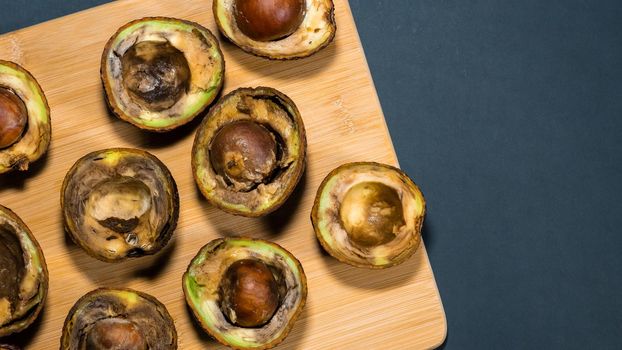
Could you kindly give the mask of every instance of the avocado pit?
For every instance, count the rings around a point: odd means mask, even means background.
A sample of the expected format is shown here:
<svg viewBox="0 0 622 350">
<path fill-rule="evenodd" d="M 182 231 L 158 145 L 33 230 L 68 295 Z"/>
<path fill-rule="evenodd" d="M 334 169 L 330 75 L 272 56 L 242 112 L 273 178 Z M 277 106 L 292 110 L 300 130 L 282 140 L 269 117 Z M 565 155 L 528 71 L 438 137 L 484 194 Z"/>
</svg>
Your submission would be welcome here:
<svg viewBox="0 0 622 350">
<path fill-rule="evenodd" d="M 11 90 L 7 88 L 0 86 L 0 149 L 6 148 L 14 144 L 21 139 L 23 133 L 26 128 L 28 117 L 28 112 L 23 100 Z"/>
<path fill-rule="evenodd" d="M 241 120 L 226 125 L 217 132 L 211 143 L 210 161 L 217 174 L 221 176 L 238 191 L 249 191 L 259 184 L 267 181 L 277 166 L 277 145 L 274 135 L 264 126 L 249 120 Z"/>
<path fill-rule="evenodd" d="M 148 349 L 145 339 L 138 326 L 133 322 L 120 318 L 107 318 L 98 321 L 91 327 L 86 336 L 86 350 L 144 350 Z"/>
<path fill-rule="evenodd" d="M 385 244 L 393 240 L 405 224 L 401 200 L 396 190 L 391 187 L 379 182 L 361 182 L 351 187 L 346 193 L 341 204 L 339 214 L 342 224 L 350 239 L 356 244 L 366 247 L 371 247 Z"/>
<path fill-rule="evenodd" d="M 301 24 L 304 18 L 306 5 L 304 0 L 236 0 L 234 3 L 234 15 L 237 25 L 241 32 L 253 40 L 262 41 L 271 41 L 280 39 L 288 36 L 295 32 Z"/>
<path fill-rule="evenodd" d="M 234 262 L 226 271 L 220 286 L 221 302 L 220 307 L 223 313 L 232 324 L 249 328 L 260 327 L 270 321 L 280 303 L 279 292 L 277 282 L 268 266 L 260 260 L 245 259 Z"/>
<path fill-rule="evenodd" d="M 150 213 L 152 206 L 152 200 L 149 188 L 142 181 L 126 176 L 116 176 L 101 182 L 95 187 L 89 195 L 85 212 L 96 220 L 101 225 L 121 234 L 126 234 L 133 230 L 138 226 L 141 219 Z"/>
<path fill-rule="evenodd" d="M 172 107 L 189 89 L 191 73 L 187 59 L 182 52 L 167 41 L 163 42 L 157 41 L 142 41 L 135 44 L 126 51 L 121 58 L 123 83 L 133 100 L 138 104 L 151 111 L 161 111 Z"/>
</svg>

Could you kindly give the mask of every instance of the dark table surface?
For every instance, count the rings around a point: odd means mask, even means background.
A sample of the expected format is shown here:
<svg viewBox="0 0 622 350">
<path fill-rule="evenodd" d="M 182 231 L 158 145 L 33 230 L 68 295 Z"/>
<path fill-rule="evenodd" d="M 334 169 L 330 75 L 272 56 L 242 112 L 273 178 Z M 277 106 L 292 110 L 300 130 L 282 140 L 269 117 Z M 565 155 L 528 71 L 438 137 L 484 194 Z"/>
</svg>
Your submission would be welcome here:
<svg viewBox="0 0 622 350">
<path fill-rule="evenodd" d="M 448 318 L 446 349 L 621 349 L 622 345 L 622 1 L 597 0 L 449 1 L 429 0 L 350 0 L 364 47 L 402 168 L 410 174 L 425 192 L 428 205 L 424 236 Z M 0 7 L 0 32 L 6 32 L 106 2 L 102 0 L 34 0 L 3 2 Z"/>
</svg>

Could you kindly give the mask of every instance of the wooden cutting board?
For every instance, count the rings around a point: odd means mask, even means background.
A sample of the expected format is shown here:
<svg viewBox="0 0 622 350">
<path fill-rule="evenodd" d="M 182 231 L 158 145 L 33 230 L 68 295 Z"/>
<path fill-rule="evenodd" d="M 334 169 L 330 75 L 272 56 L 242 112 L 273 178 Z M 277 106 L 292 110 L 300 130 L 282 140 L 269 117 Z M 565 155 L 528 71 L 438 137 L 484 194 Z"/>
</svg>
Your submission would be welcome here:
<svg viewBox="0 0 622 350">
<path fill-rule="evenodd" d="M 275 62 L 254 57 L 221 39 L 226 62 L 225 93 L 242 86 L 264 85 L 277 88 L 292 98 L 300 109 L 308 134 L 308 170 L 296 191 L 280 211 L 264 219 L 242 218 L 226 214 L 210 206 L 199 194 L 191 174 L 190 153 L 197 122 L 166 135 L 146 133 L 111 116 L 106 109 L 99 74 L 100 55 L 107 40 L 120 26 L 131 20 L 146 16 L 171 16 L 198 22 L 217 34 L 209 0 L 191 1 L 130 0 L 116 2 L 0 36 L 0 58 L 17 62 L 32 72 L 46 93 L 51 109 L 53 137 L 47 157 L 34 165 L 29 173 L 0 176 L 0 203 L 14 210 L 29 226 L 43 248 L 50 274 L 50 291 L 44 311 L 38 321 L 28 330 L 10 339 L 28 349 L 57 349 L 64 318 L 78 297 L 97 287 L 129 287 L 152 294 L 165 304 L 176 322 L 180 349 L 224 349 L 195 325 L 186 307 L 181 286 L 181 277 L 192 257 L 208 241 L 226 235 L 250 236 L 276 241 L 300 259 L 308 276 L 309 296 L 305 311 L 279 349 L 413 349 L 438 347 L 446 337 L 446 319 L 427 255 L 423 245 L 405 264 L 385 270 L 373 271 L 345 266 L 322 252 L 315 238 L 309 216 L 316 189 L 325 175 L 343 162 L 367 160 L 398 164 L 347 0 L 335 0 L 337 31 L 335 42 L 311 58 L 289 62 Z M 120 264 L 106 264 L 90 257 L 67 239 L 62 227 L 59 194 L 64 176 L 74 162 L 88 152 L 110 147 L 135 147 L 151 151 L 169 167 L 179 187 L 181 210 L 179 225 L 169 246 L 158 255 Z"/>
</svg>

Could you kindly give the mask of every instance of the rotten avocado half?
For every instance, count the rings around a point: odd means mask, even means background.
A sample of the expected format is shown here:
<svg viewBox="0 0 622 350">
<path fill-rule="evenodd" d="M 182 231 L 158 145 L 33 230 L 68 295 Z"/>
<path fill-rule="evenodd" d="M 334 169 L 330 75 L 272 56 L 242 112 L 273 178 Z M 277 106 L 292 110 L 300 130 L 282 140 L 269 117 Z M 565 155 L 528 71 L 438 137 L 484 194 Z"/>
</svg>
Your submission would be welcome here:
<svg viewBox="0 0 622 350">
<path fill-rule="evenodd" d="M 414 182 L 403 171 L 388 165 L 371 162 L 357 162 L 342 165 L 329 173 L 318 189 L 311 216 L 317 238 L 326 251 L 340 261 L 358 267 L 375 268 L 385 268 L 402 263 L 415 252 L 420 243 L 422 226 L 425 212 L 425 201 L 422 193 Z"/>
<path fill-rule="evenodd" d="M 94 349 L 101 350 L 172 350 L 177 349 L 177 335 L 174 323 L 165 306 L 152 296 L 144 293 L 129 289 L 115 289 L 101 288 L 88 293 L 80 298 L 72 308 L 66 317 L 62 333 L 60 350 L 69 350 Z"/>
<path fill-rule="evenodd" d="M 303 58 L 312 55 L 328 45 L 333 40 L 336 30 L 334 15 L 334 5 L 332 0 L 213 0 L 213 10 L 215 19 L 222 34 L 243 50 L 252 54 L 263 57 L 280 60 Z"/>
<path fill-rule="evenodd" d="M 130 22 L 119 29 L 108 42 L 104 50 L 101 61 L 101 75 L 109 106 L 116 116 L 142 129 L 159 132 L 169 131 L 189 122 L 203 111 L 215 98 L 222 87 L 224 75 L 224 59 L 217 40 L 209 30 L 196 23 L 178 19 L 161 17 L 149 17 Z"/>
<path fill-rule="evenodd" d="M 277 244 L 262 240 L 245 238 L 220 238 L 210 242 L 201 249 L 191 262 L 183 278 L 183 288 L 187 303 L 203 329 L 220 342 L 235 349 L 268 349 L 274 347 L 286 337 L 305 305 L 307 294 L 307 283 L 304 271 L 299 261 L 289 252 Z"/>
<path fill-rule="evenodd" d="M 179 214 L 179 199 L 176 184 L 170 172 L 162 162 L 150 153 L 136 149 L 118 148 L 98 151 L 90 153 L 78 160 L 66 175 L 61 192 L 61 204 L 66 229 L 73 241 L 95 258 L 108 262 L 117 262 L 125 259 L 155 254 L 168 243 L 176 226 Z"/>
<path fill-rule="evenodd" d="M 0 338 L 26 329 L 38 316 L 44 304 L 48 289 L 48 273 L 43 253 L 34 236 L 24 222 L 11 210 L 0 205 Z"/>
<path fill-rule="evenodd" d="M 20 66 L 12 62 L 0 60 L 0 174 L 15 170 L 25 171 L 29 168 L 29 164 L 39 159 L 48 149 L 51 137 L 50 110 L 45 96 L 39 84 L 31 74 Z"/>
<path fill-rule="evenodd" d="M 279 208 L 290 195 L 301 178 L 305 166 L 306 144 L 305 130 L 301 116 L 293 101 L 283 94 L 272 88 L 260 87 L 255 89 L 249 88 L 240 88 L 223 97 L 211 110 L 200 126 L 195 138 L 192 153 L 192 163 L 194 178 L 203 195 L 216 207 L 233 214 L 254 217 L 265 215 Z"/>
</svg>

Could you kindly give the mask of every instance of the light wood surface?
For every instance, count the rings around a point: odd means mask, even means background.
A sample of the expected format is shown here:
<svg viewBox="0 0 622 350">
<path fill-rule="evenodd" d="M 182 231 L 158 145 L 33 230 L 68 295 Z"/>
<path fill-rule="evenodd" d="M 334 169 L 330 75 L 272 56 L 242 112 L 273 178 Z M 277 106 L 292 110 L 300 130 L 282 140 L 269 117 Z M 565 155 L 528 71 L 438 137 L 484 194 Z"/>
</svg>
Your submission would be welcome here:
<svg viewBox="0 0 622 350">
<path fill-rule="evenodd" d="M 128 0 L 116 2 L 15 32 L 0 36 L 0 58 L 14 61 L 26 67 L 39 81 L 49 100 L 52 116 L 52 143 L 47 157 L 34 165 L 29 173 L 0 176 L 0 203 L 13 209 L 29 226 L 43 248 L 50 272 L 50 292 L 42 316 L 31 329 L 12 339 L 26 345 L 26 349 L 57 349 L 65 315 L 80 296 L 97 287 L 130 287 L 152 294 L 165 304 L 176 322 L 180 349 L 224 349 L 197 328 L 186 308 L 181 286 L 182 273 L 199 248 L 212 239 L 226 235 L 239 235 L 263 238 L 279 242 L 301 260 L 308 278 L 309 292 L 307 307 L 280 349 L 415 349 L 436 347 L 443 342 L 446 332 L 445 315 L 424 246 L 405 264 L 386 270 L 373 271 L 347 266 L 324 254 L 315 239 L 309 216 L 315 192 L 323 177 L 333 168 L 347 161 L 378 161 L 395 165 L 397 161 L 347 0 L 335 0 L 338 30 L 335 42 L 319 53 L 307 59 L 289 62 L 274 62 L 250 56 L 228 42 L 222 42 L 226 63 L 225 93 L 242 86 L 264 85 L 277 88 L 292 98 L 300 109 L 308 134 L 308 170 L 295 193 L 276 214 L 263 219 L 240 218 L 218 211 L 202 199 L 191 176 L 190 154 L 196 123 L 167 135 L 146 133 L 109 115 L 106 108 L 99 75 L 99 61 L 105 42 L 123 23 L 145 16 L 171 16 L 195 21 L 217 33 L 211 10 L 211 1 Z M 59 192 L 65 174 L 77 159 L 88 152 L 109 147 L 135 147 L 151 151 L 169 167 L 178 184 L 181 202 L 179 225 L 169 246 L 158 255 L 120 264 L 108 264 L 95 260 L 67 240 L 62 228 Z M 417 181 L 417 173 L 410 175 Z"/>
</svg>

